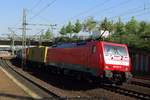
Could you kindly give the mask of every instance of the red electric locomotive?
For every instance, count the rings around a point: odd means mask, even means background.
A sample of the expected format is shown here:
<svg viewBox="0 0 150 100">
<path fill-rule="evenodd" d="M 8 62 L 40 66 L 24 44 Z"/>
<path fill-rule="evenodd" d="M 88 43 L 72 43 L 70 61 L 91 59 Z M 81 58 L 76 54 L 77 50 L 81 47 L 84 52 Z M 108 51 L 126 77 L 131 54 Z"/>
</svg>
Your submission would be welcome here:
<svg viewBox="0 0 150 100">
<path fill-rule="evenodd" d="M 70 43 L 62 44 L 52 48 L 48 48 L 46 60 L 46 65 L 56 66 L 54 67 L 60 69 L 63 73 L 67 71 L 70 74 L 74 74 L 86 77 L 91 77 L 91 79 L 99 79 L 106 80 L 113 83 L 121 83 L 131 79 L 132 76 L 131 71 L 131 63 L 130 58 L 127 47 L 125 44 L 119 44 L 106 42 L 100 41 L 90 41 L 92 42 L 74 43 Z"/>
<path fill-rule="evenodd" d="M 38 47 L 34 47 L 28 48 L 28 52 L 26 56 L 26 60 L 27 64 L 32 65 L 38 67 L 38 66 L 42 67 L 46 66 L 45 67 L 50 69 L 54 72 L 77 76 L 77 77 L 95 81 L 96 81 L 100 79 L 101 83 L 103 81 L 101 80 L 113 83 L 121 83 L 131 79 L 132 76 L 131 71 L 131 64 L 130 57 L 129 55 L 127 46 L 124 44 L 119 44 L 106 42 L 100 41 L 90 41 L 90 42 L 70 43 L 65 43 L 51 47 L 42 47 L 44 46 Z M 20 54 L 23 54 L 18 52 L 18 58 L 20 58 Z"/>
</svg>

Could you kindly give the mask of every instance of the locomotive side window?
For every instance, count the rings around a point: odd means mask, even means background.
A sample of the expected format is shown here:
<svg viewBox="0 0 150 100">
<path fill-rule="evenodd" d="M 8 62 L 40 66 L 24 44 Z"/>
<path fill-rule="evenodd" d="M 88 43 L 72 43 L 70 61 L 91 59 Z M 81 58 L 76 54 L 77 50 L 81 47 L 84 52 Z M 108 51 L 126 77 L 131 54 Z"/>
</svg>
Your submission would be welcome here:
<svg viewBox="0 0 150 100">
<path fill-rule="evenodd" d="M 92 47 L 92 53 L 95 53 L 96 51 L 96 46 L 94 44 Z"/>
</svg>

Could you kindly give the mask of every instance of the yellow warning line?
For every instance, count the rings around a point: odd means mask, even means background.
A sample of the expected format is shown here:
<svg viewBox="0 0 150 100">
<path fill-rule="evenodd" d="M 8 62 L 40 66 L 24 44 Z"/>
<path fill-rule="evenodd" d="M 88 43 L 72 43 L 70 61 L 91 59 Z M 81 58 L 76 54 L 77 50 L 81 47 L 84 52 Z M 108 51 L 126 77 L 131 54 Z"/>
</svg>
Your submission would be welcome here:
<svg viewBox="0 0 150 100">
<path fill-rule="evenodd" d="M 15 76 L 13 76 L 4 69 L 5 68 L 0 67 L 0 68 L 10 79 L 22 89 L 28 94 L 32 97 L 36 99 L 42 99 L 42 97 L 38 95 L 33 91 L 24 85 L 15 78 L 13 77 Z"/>
</svg>

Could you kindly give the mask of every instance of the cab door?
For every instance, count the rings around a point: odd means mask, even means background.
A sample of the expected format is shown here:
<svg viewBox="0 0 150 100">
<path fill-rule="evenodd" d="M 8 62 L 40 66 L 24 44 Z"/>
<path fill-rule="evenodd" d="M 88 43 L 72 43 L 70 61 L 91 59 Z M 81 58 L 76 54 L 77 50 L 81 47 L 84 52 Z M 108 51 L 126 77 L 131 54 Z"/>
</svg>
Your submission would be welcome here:
<svg viewBox="0 0 150 100">
<path fill-rule="evenodd" d="M 98 53 L 98 49 L 96 45 L 97 44 L 93 44 L 91 45 L 90 45 L 89 49 L 88 62 L 88 66 L 90 67 L 94 67 L 92 68 L 97 67 L 98 67 L 99 62 L 97 61 L 99 60 L 98 56 L 99 58 Z"/>
</svg>

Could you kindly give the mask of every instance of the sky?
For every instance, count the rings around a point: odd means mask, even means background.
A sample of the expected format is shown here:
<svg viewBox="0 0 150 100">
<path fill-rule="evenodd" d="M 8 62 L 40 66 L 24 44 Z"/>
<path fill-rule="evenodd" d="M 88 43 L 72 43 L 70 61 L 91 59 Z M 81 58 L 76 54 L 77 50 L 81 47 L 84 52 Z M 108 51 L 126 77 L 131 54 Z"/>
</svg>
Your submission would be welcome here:
<svg viewBox="0 0 150 100">
<path fill-rule="evenodd" d="M 150 22 L 150 0 L 1 0 L 0 3 L 0 36 L 6 36 L 11 32 L 8 30 L 8 26 L 9 27 L 18 34 L 20 35 L 21 34 L 21 30 L 20 29 L 22 24 L 23 8 L 26 9 L 27 21 L 28 24 L 47 24 L 45 25 L 52 24 L 57 24 L 54 31 L 55 33 L 60 29 L 62 25 L 66 24 L 70 21 L 74 22 L 78 19 L 82 21 L 83 21 L 89 17 L 93 17 L 95 20 L 100 21 L 104 19 L 106 16 L 109 20 L 113 20 L 116 21 L 119 17 L 125 22 L 129 21 L 132 16 L 136 16 L 135 17 L 138 21 L 142 21 L 143 20 L 149 22 Z M 37 34 L 42 30 L 40 29 L 46 29 L 49 27 L 47 26 L 41 26 L 35 25 L 37 26 L 28 25 L 29 30 L 27 32 L 28 35 Z"/>
</svg>

